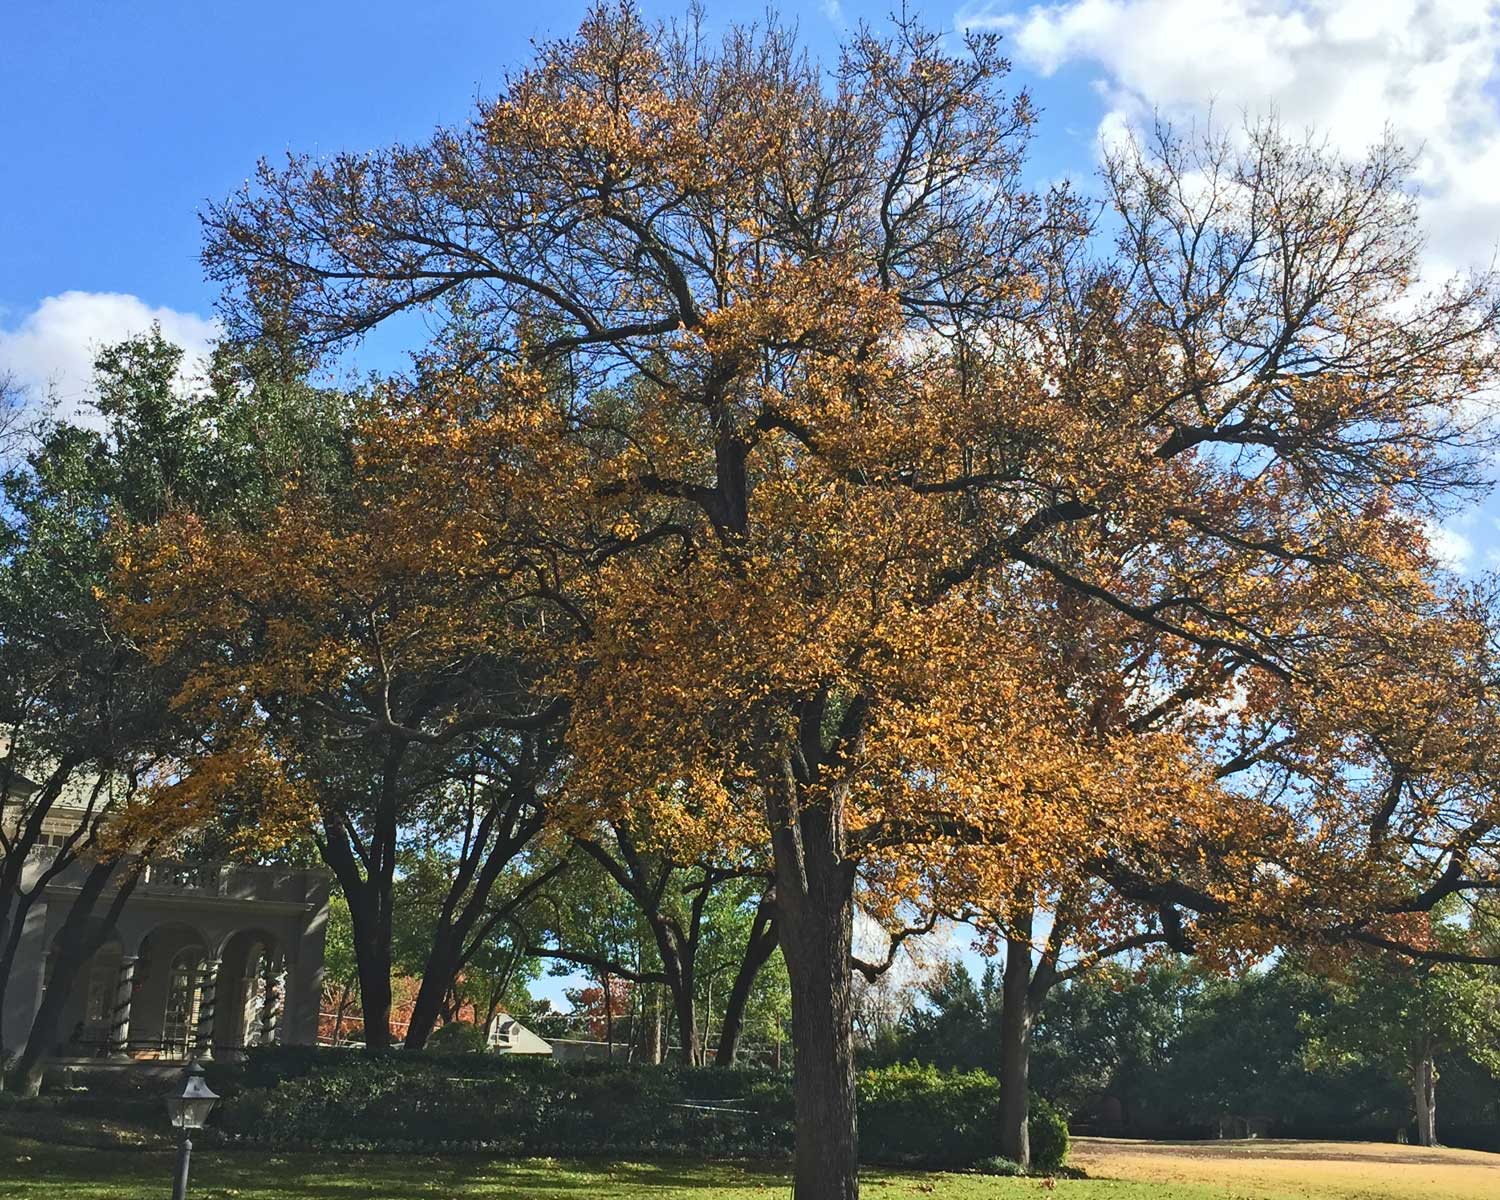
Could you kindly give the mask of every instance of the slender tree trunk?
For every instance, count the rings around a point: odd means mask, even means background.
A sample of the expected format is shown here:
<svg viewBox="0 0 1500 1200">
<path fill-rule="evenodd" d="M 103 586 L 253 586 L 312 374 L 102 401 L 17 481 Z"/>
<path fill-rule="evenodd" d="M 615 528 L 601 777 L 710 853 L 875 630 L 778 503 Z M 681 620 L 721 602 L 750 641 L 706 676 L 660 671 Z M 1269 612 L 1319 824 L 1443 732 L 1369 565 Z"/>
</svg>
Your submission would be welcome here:
<svg viewBox="0 0 1500 1200">
<path fill-rule="evenodd" d="M 1434 1060 L 1430 1049 L 1424 1049 L 1424 1053 L 1413 1065 L 1412 1083 L 1419 1143 L 1426 1147 L 1437 1146 L 1436 1125 L 1436 1100 L 1435 1095 L 1436 1073 Z"/>
<path fill-rule="evenodd" d="M 705 1019 L 702 1036 L 699 1043 L 698 1060 L 694 1065 L 703 1065 L 703 1058 L 707 1047 L 710 1041 L 711 1031 L 713 992 L 713 975 L 709 976 L 705 1001 Z"/>
<path fill-rule="evenodd" d="M 795 832 L 786 828 L 775 831 L 779 938 L 791 985 L 796 1144 L 794 1174 L 794 1200 L 858 1200 L 857 1133 L 851 970 L 854 869 L 840 851 L 841 831 L 827 801 L 800 811 Z"/>
<path fill-rule="evenodd" d="M 743 1030 L 745 1011 L 759 972 L 776 948 L 778 937 L 776 924 L 771 914 L 771 902 L 763 901 L 756 913 L 746 948 L 728 998 L 715 1058 L 715 1065 L 726 1067 L 735 1065 L 739 1043 Z"/>
<path fill-rule="evenodd" d="M 9 848 L 0 860 L 0 1014 L 4 1010 L 9 981 L 12 975 L 29 911 L 49 880 L 60 874 L 77 859 L 78 848 L 76 844 L 58 853 L 26 890 L 21 889 L 27 863 L 40 846 L 45 823 L 63 789 L 82 760 L 75 755 L 64 755 L 43 786 L 15 816 Z M 13 765 L 8 753 L 0 764 L 0 819 L 9 820 L 5 810 L 10 807 Z M 8 1056 L 0 1020 L 0 1090 L 4 1089 L 3 1066 Z M 101 820 L 91 799 L 85 824 Z M 100 790 L 97 785 L 93 793 L 96 800 Z"/>
<path fill-rule="evenodd" d="M 95 922 L 92 916 L 105 886 L 120 865 L 119 860 L 95 861 L 90 867 L 64 921 L 57 943 L 57 957 L 42 1003 L 36 1012 L 26 1044 L 18 1058 L 15 1070 L 19 1090 L 25 1097 L 36 1097 L 43 1081 L 45 1059 L 55 1050 L 58 1041 L 62 1014 L 76 984 L 80 970 L 112 933 L 123 905 L 133 890 L 138 877 L 133 871 L 121 877 L 116 894 L 104 916 Z"/>
<path fill-rule="evenodd" d="M 602 978 L 607 1057 L 611 1062 L 614 1058 L 613 1007 L 611 984 L 611 977 L 606 973 Z"/>
<path fill-rule="evenodd" d="M 352 990 L 347 984 L 341 984 L 339 995 L 336 1005 L 331 1040 L 332 1046 L 338 1046 L 343 1024 Z"/>
<path fill-rule="evenodd" d="M 650 1022 L 649 1035 L 651 1040 L 648 1052 L 648 1059 L 652 1065 L 658 1065 L 662 1062 L 664 1053 L 664 1015 L 659 987 L 652 987 L 652 1014 Z"/>
<path fill-rule="evenodd" d="M 436 933 L 433 946 L 424 964 L 423 973 L 413 1005 L 403 1045 L 406 1049 L 415 1050 L 423 1049 L 444 1010 L 444 1003 L 453 978 L 459 970 L 458 947 L 452 944 L 451 930 L 439 929 Z"/>
<path fill-rule="evenodd" d="M 1000 1041 L 1000 1149 L 1003 1156 L 1026 1168 L 1030 1168 L 1029 1123 L 1029 1061 L 1032 1020 L 1030 989 L 1032 979 L 1031 942 L 1029 937 L 1008 937 L 1003 978 Z"/>
</svg>

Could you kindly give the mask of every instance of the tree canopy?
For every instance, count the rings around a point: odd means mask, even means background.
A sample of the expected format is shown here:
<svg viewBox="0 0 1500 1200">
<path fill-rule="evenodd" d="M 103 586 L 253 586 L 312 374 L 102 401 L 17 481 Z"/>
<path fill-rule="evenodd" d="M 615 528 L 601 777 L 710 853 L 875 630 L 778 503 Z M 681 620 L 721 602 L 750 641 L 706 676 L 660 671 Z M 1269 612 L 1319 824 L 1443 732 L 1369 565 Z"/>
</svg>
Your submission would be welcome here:
<svg viewBox="0 0 1500 1200">
<path fill-rule="evenodd" d="M 397 314 L 423 311 L 433 335 L 360 426 L 350 504 L 292 492 L 277 512 L 279 535 L 223 546 L 183 518 L 158 525 L 126 565 L 130 629 L 176 654 L 262 619 L 235 598 L 253 583 L 277 614 L 252 661 L 210 656 L 183 704 L 238 704 L 248 719 L 273 691 L 321 712 L 330 688 L 358 701 L 357 736 L 425 747 L 483 725 L 561 739 L 565 763 L 548 806 L 576 829 L 647 806 L 653 831 L 684 860 L 723 845 L 765 856 L 793 1001 L 800 1198 L 838 1200 L 857 1194 L 849 974 L 855 902 L 896 927 L 917 911 L 1053 888 L 1078 873 L 1227 954 L 1335 926 L 1378 943 L 1410 945 L 1400 918 L 1466 886 L 1485 863 L 1495 812 L 1481 763 L 1407 735 L 1439 712 L 1485 727 L 1488 696 L 1471 685 L 1485 628 L 1437 582 L 1423 523 L 1480 480 L 1472 399 L 1496 381 L 1499 292 L 1487 275 L 1422 290 L 1408 156 L 1386 143 L 1353 165 L 1270 124 L 1198 139 L 1163 129 L 1110 155 L 1096 206 L 1068 188 L 1030 189 L 1021 170 L 1036 116 L 991 35 L 951 39 L 909 21 L 854 33 L 825 71 L 776 20 L 711 39 L 695 21 L 655 26 L 626 4 L 595 7 L 574 37 L 546 43 L 465 126 L 368 154 L 289 158 L 207 213 L 206 265 L 223 284 L 230 335 L 333 354 Z M 1090 728 L 1066 664 L 1094 636 L 1135 653 L 1133 703 L 1184 695 L 1183 722 Z M 415 657 L 411 691 L 385 687 L 395 655 Z M 249 718 L 241 767 L 274 742 Z M 513 663 L 491 698 L 471 670 Z M 1413 634 L 1442 653 L 1407 653 Z"/>
</svg>

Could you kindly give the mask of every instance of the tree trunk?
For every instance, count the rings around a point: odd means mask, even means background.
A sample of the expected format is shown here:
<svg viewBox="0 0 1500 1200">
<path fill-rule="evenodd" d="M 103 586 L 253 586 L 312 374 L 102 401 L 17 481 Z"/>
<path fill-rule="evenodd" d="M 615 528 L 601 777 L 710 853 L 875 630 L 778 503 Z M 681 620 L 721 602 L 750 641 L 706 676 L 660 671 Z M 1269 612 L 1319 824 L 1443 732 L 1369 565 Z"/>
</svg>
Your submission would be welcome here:
<svg viewBox="0 0 1500 1200">
<path fill-rule="evenodd" d="M 347 984 L 341 984 L 339 995 L 336 1005 L 330 1044 L 334 1046 L 339 1046 L 342 1028 L 352 990 Z"/>
<path fill-rule="evenodd" d="M 679 959 L 675 965 L 669 965 L 666 970 L 681 1041 L 680 1053 L 682 1064 L 689 1066 L 702 1065 L 702 1045 L 696 1023 L 695 981 L 691 970 Z"/>
<path fill-rule="evenodd" d="M 43 1000 L 34 1017 L 26 1044 L 17 1061 L 15 1072 L 21 1094 L 33 1098 L 40 1092 L 46 1058 L 55 1050 L 59 1038 L 61 1017 L 81 969 L 112 933 L 122 908 L 134 888 L 138 875 L 133 871 L 121 877 L 116 894 L 104 916 L 96 923 L 92 915 L 105 886 L 120 864 L 118 859 L 93 862 L 69 910 L 58 937 L 57 956 Z"/>
<path fill-rule="evenodd" d="M 791 984 L 796 1144 L 793 1193 L 795 1200 L 858 1200 L 857 1134 L 851 969 L 854 869 L 840 852 L 841 832 L 827 800 L 799 813 L 797 835 L 785 828 L 775 831 L 779 936 Z"/>
<path fill-rule="evenodd" d="M 711 1035 L 712 1006 L 713 998 L 713 975 L 711 974 L 708 979 L 705 1003 L 705 1019 L 702 1036 L 699 1041 L 698 1058 L 694 1065 L 703 1065 L 703 1057 L 704 1051 L 710 1041 Z"/>
<path fill-rule="evenodd" d="M 607 974 L 603 974 L 602 982 L 606 1043 L 608 1061 L 614 1061 L 613 1006 L 611 986 L 611 977 Z"/>
<path fill-rule="evenodd" d="M 414 1000 L 403 1045 L 408 1050 L 422 1050 L 444 1011 L 444 1003 L 452 981 L 460 968 L 458 961 L 458 947 L 452 944 L 449 930 L 440 928 L 435 937 L 433 947 L 427 956 L 417 994 Z"/>
<path fill-rule="evenodd" d="M 1436 1129 L 1436 1102 L 1435 1095 L 1436 1073 L 1432 1052 L 1428 1049 L 1413 1066 L 1413 1076 L 1412 1081 L 1419 1142 L 1423 1147 L 1437 1146 Z"/>
<path fill-rule="evenodd" d="M 376 905 L 369 905 L 362 899 L 358 902 L 349 894 L 351 921 L 353 927 L 356 964 L 359 977 L 360 1000 L 366 1050 L 386 1051 L 392 1043 L 391 1028 L 392 1001 L 390 920 L 388 907 L 384 908 L 384 916 Z"/>
<path fill-rule="evenodd" d="M 743 1030 L 745 1010 L 759 972 L 776 948 L 778 936 L 770 901 L 763 901 L 756 914 L 742 960 L 728 998 L 715 1058 L 715 1066 L 727 1067 L 735 1065 L 739 1043 Z"/>
<path fill-rule="evenodd" d="M 422 1050 L 443 1011 L 444 1002 L 466 963 L 465 946 L 478 927 L 481 931 L 499 919 L 499 914 L 488 914 L 491 895 L 506 866 L 513 861 L 542 827 L 539 814 L 520 820 L 522 810 L 532 798 L 532 793 L 507 793 L 505 801 L 487 813 L 475 843 L 453 877 L 433 929 L 432 947 L 423 963 L 421 979 L 403 1043 L 407 1049 Z M 505 910 L 520 902 L 538 884 L 556 871 L 545 873 L 511 899 Z M 455 1015 L 461 1006 L 454 1004 Z"/>
<path fill-rule="evenodd" d="M 388 756 L 386 788 L 382 803 L 367 844 L 357 852 L 342 817 L 335 808 L 323 814 L 324 837 L 318 841 L 321 856 L 336 878 L 348 904 L 366 1050 L 380 1052 L 391 1046 L 392 899 L 397 830 L 393 795 L 394 763 L 400 756 Z"/>
<path fill-rule="evenodd" d="M 24 906 L 18 894 L 15 906 L 18 910 L 13 918 L 7 922 L 0 922 L 0 936 L 3 940 L 3 947 L 0 951 L 0 1015 L 4 1012 L 9 980 L 18 954 L 20 942 L 24 931 L 24 919 L 29 903 L 29 896 Z M 4 1089 L 4 1065 L 8 1058 L 3 1032 L 3 1020 L 0 1020 L 0 1090 Z"/>
<path fill-rule="evenodd" d="M 1000 1150 L 1002 1155 L 1025 1168 L 1030 1168 L 1029 1123 L 1029 1061 L 1032 1018 L 1030 990 L 1032 974 L 1030 938 L 1008 937 L 1003 978 L 1000 1041 Z"/>
<path fill-rule="evenodd" d="M 647 1056 L 649 1062 L 653 1065 L 659 1065 L 663 1059 L 664 1027 L 664 1016 L 659 987 L 652 987 L 652 1014 L 649 1027 L 650 1043 Z"/>
</svg>

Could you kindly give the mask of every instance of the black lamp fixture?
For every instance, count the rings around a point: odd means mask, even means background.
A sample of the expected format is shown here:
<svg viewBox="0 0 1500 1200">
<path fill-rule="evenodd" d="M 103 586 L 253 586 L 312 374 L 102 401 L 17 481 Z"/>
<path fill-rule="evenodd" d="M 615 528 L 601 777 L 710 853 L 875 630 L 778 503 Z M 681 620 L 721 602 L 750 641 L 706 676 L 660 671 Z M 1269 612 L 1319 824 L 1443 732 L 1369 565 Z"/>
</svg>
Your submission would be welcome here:
<svg viewBox="0 0 1500 1200">
<path fill-rule="evenodd" d="M 191 1133 L 202 1129 L 219 1096 L 208 1087 L 202 1064 L 194 1061 L 186 1070 L 181 1088 L 167 1097 L 166 1102 L 170 1123 L 180 1133 L 179 1150 L 172 1200 L 186 1200 L 191 1150 Z"/>
</svg>

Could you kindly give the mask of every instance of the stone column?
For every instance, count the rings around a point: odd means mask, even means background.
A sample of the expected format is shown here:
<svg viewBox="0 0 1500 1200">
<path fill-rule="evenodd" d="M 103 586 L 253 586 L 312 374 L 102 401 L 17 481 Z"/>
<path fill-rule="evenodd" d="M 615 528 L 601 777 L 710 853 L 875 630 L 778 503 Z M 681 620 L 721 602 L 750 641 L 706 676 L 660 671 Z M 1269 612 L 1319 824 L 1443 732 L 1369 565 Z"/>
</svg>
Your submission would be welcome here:
<svg viewBox="0 0 1500 1200">
<path fill-rule="evenodd" d="M 283 1012 L 278 1031 L 279 1040 L 286 1044 L 316 1045 L 320 1018 L 324 970 L 323 966 L 329 907 L 329 877 L 320 872 L 307 872 L 305 897 L 307 905 L 300 929 L 287 943 L 284 957 L 288 970 Z"/>
<path fill-rule="evenodd" d="M 286 973 L 282 960 L 268 957 L 262 961 L 262 981 L 264 989 L 259 1017 L 259 1034 L 257 1045 L 270 1045 L 276 1041 L 282 1012 L 282 1005 L 285 988 Z"/>
<path fill-rule="evenodd" d="M 200 969 L 199 982 L 200 993 L 196 1035 L 195 1057 L 202 1060 L 212 1060 L 218 976 L 222 961 L 210 958 Z"/>
<path fill-rule="evenodd" d="M 136 956 L 126 955 L 121 957 L 112 1011 L 109 1040 L 111 1058 L 129 1058 L 129 1041 L 136 966 L 138 961 Z"/>
</svg>

